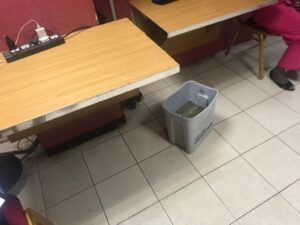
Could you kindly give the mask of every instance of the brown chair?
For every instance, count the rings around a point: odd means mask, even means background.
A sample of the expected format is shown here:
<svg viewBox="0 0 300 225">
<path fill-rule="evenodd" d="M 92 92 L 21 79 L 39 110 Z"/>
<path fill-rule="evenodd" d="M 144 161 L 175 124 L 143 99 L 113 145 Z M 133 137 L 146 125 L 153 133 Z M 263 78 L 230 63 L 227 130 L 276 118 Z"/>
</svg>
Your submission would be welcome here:
<svg viewBox="0 0 300 225">
<path fill-rule="evenodd" d="M 234 35 L 232 40 L 225 53 L 225 55 L 228 55 L 232 46 L 233 46 L 240 32 L 244 32 L 253 33 L 253 39 L 257 41 L 259 44 L 259 72 L 258 77 L 260 80 L 264 78 L 264 42 L 266 38 L 266 36 L 279 36 L 279 35 L 273 32 L 269 31 L 265 28 L 259 25 L 255 22 L 253 18 L 249 17 L 246 21 L 241 21 L 243 20 L 239 19 L 239 24 L 237 30 Z"/>
<path fill-rule="evenodd" d="M 0 207 L 0 224 L 3 225 L 54 225 L 51 222 L 33 210 L 31 209 L 23 210 L 23 208 L 19 199 L 15 196 L 7 194 L 1 194 L 0 192 L 0 197 L 4 201 Z"/>
<path fill-rule="evenodd" d="M 25 212 L 28 225 L 53 225 L 53 223 L 52 223 L 48 220 L 33 210 L 31 209 L 27 209 Z"/>
</svg>

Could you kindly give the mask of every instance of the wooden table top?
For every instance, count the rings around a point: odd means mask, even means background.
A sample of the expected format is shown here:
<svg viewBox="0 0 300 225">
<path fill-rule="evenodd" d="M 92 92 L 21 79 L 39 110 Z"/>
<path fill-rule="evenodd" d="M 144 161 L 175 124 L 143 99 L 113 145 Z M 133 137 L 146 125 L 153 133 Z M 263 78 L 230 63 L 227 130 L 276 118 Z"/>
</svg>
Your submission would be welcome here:
<svg viewBox="0 0 300 225">
<path fill-rule="evenodd" d="M 223 1 L 219 0 L 176 0 L 164 5 L 160 5 L 152 3 L 152 0 L 131 0 L 130 5 L 139 11 L 151 20 L 165 31 L 169 38 L 174 36 L 219 22 L 227 19 L 253 11 L 257 9 L 276 2 L 276 0 L 227 0 Z"/>
<path fill-rule="evenodd" d="M 179 72 L 179 65 L 153 42 L 141 31 L 127 19 L 123 19 L 91 28 L 68 37 L 65 44 L 11 63 L 0 63 L 0 136 L 9 136 L 14 129 L 19 130 L 26 129 L 36 124 L 44 122 L 110 98 Z"/>
</svg>

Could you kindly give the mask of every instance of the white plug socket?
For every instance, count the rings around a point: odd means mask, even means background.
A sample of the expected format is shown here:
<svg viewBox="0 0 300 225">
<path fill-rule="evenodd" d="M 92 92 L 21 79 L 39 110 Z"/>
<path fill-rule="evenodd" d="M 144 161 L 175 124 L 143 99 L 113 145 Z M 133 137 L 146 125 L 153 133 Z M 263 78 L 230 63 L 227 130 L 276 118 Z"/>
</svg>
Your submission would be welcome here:
<svg viewBox="0 0 300 225">
<path fill-rule="evenodd" d="M 44 42 L 49 40 L 49 37 L 46 32 L 44 27 L 39 27 L 35 30 L 38 36 L 39 41 Z"/>
</svg>

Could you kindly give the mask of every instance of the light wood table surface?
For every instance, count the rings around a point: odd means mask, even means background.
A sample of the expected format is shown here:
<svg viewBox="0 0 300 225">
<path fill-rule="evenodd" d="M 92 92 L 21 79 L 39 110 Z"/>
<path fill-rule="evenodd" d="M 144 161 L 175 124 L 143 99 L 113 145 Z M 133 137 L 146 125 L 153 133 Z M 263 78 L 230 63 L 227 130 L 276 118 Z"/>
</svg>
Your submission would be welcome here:
<svg viewBox="0 0 300 225">
<path fill-rule="evenodd" d="M 0 63 L 0 136 L 4 137 L 54 119 L 75 111 L 114 97 L 179 72 L 179 65 L 168 55 L 162 50 L 141 31 L 127 19 L 123 19 L 106 24 L 94 27 L 68 37 L 65 44 L 11 63 Z"/>
<path fill-rule="evenodd" d="M 149 19 L 167 33 L 167 37 L 170 38 L 185 33 L 234 17 L 247 13 L 276 2 L 276 0 L 200 0 L 176 0 L 164 5 L 153 4 L 151 0 L 131 0 L 130 3 L 133 9 L 137 10 Z"/>
</svg>

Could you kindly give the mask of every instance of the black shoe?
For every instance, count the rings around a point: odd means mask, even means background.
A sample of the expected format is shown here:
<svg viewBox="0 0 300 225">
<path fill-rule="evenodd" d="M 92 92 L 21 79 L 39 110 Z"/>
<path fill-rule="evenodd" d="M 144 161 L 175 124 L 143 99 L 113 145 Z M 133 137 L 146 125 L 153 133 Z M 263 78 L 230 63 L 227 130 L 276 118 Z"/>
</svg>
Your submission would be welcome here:
<svg viewBox="0 0 300 225">
<path fill-rule="evenodd" d="M 295 89 L 295 86 L 288 80 L 284 83 L 280 83 L 276 78 L 276 77 L 272 72 L 271 70 L 270 74 L 270 78 L 281 88 L 285 90 L 292 91 L 296 90 Z"/>
<path fill-rule="evenodd" d="M 290 70 L 286 72 L 285 75 L 286 78 L 290 79 L 295 81 L 300 80 L 300 78 L 299 71 L 294 70 Z"/>
</svg>

